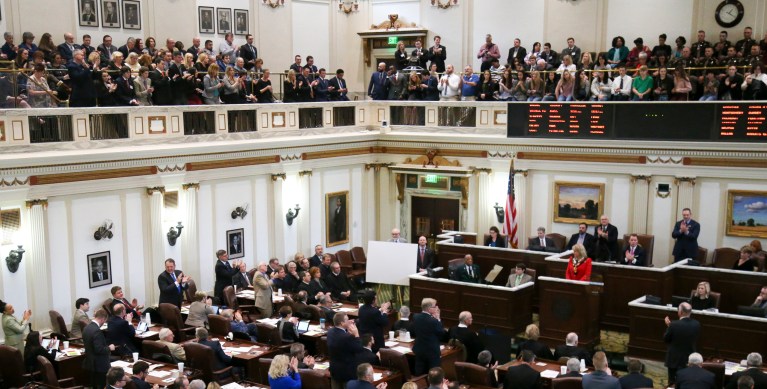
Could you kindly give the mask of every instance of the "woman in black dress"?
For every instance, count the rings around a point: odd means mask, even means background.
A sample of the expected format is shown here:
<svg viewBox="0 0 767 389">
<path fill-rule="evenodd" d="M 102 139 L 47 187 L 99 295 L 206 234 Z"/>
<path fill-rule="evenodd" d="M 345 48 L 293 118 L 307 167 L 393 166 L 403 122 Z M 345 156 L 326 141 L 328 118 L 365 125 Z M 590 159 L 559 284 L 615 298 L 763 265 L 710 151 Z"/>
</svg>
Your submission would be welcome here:
<svg viewBox="0 0 767 389">
<path fill-rule="evenodd" d="M 704 281 L 699 283 L 694 293 L 690 300 L 690 304 L 694 310 L 703 310 L 711 308 L 715 308 L 715 303 L 711 297 L 710 299 L 710 284 Z"/>
<path fill-rule="evenodd" d="M 749 245 L 745 245 L 740 250 L 740 257 L 738 261 L 734 264 L 732 268 L 733 270 L 748 271 L 754 271 L 757 267 L 757 262 L 752 257 L 754 253 L 754 249 Z"/>
<path fill-rule="evenodd" d="M 43 356 L 53 364 L 55 363 L 56 349 L 47 349 L 42 346 L 42 335 L 37 331 L 31 331 L 26 338 L 26 344 L 24 348 L 24 359 L 26 371 L 31 372 L 37 370 L 39 363 L 38 365 L 37 356 Z M 56 344 L 53 342 L 57 338 L 53 338 L 51 344 Z"/>
</svg>

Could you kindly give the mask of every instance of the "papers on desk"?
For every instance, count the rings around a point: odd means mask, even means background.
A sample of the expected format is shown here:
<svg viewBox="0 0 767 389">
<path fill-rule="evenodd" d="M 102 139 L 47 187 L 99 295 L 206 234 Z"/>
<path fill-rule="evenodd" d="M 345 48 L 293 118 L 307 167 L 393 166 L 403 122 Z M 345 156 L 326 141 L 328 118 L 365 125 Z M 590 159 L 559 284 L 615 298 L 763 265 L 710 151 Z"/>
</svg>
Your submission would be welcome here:
<svg viewBox="0 0 767 389">
<path fill-rule="evenodd" d="M 170 376 L 172 373 L 169 371 L 164 371 L 156 370 L 148 373 L 148 375 L 154 377 L 163 379 L 161 378 L 164 378 Z"/>
<path fill-rule="evenodd" d="M 305 331 L 304 335 L 309 336 L 316 336 L 321 335 L 324 333 L 323 331 L 311 330 L 306 332 Z"/>
<path fill-rule="evenodd" d="M 557 377 L 560 373 L 560 372 L 555 370 L 551 370 L 547 369 L 540 373 L 541 377 L 543 378 L 547 378 L 552 379 Z"/>
<path fill-rule="evenodd" d="M 546 366 L 547 364 L 542 362 L 541 362 L 534 363 L 538 366 Z"/>
<path fill-rule="evenodd" d="M 322 362 L 318 363 L 315 363 L 314 365 L 314 369 L 317 370 L 325 370 L 329 368 L 329 362 Z"/>
<path fill-rule="evenodd" d="M 153 372 L 152 371 L 163 366 L 163 364 L 151 364 L 148 369 L 149 372 Z"/>
<path fill-rule="evenodd" d="M 255 291 L 251 290 L 242 290 L 236 294 L 237 297 L 253 299 L 255 298 Z"/>
<path fill-rule="evenodd" d="M 409 343 L 414 342 L 414 338 L 404 339 L 403 337 L 399 337 L 395 339 L 398 340 L 396 341 L 403 343 Z"/>
<path fill-rule="evenodd" d="M 725 366 L 725 375 L 729 375 L 728 376 L 740 371 L 743 371 L 747 368 L 740 364 L 733 362 L 726 361 L 724 362 Z"/>
<path fill-rule="evenodd" d="M 396 346 L 400 343 L 396 341 L 386 341 L 385 344 L 385 346 L 391 348 Z"/>
<path fill-rule="evenodd" d="M 348 313 L 357 311 L 358 310 L 354 308 L 342 307 L 341 308 L 333 309 L 337 312 L 341 312 Z"/>
<path fill-rule="evenodd" d="M 156 331 L 149 330 L 139 334 L 137 332 L 136 336 L 141 338 L 145 338 L 153 336 L 159 333 Z"/>
<path fill-rule="evenodd" d="M 224 350 L 226 351 L 240 353 L 249 353 L 252 347 L 251 346 L 247 346 L 245 347 L 225 347 Z"/>
<path fill-rule="evenodd" d="M 58 361 L 66 357 L 75 357 L 80 355 L 84 352 L 80 349 L 76 349 L 70 348 L 69 349 L 65 349 L 60 352 L 59 351 L 56 355 L 55 360 Z"/>
<path fill-rule="evenodd" d="M 405 354 L 412 353 L 412 350 L 409 348 L 401 346 L 394 346 L 396 347 L 392 347 L 389 349 L 402 353 L 400 354 Z"/>
<path fill-rule="evenodd" d="M 382 379 L 383 375 L 383 373 L 374 373 L 374 381 L 378 381 Z"/>
<path fill-rule="evenodd" d="M 187 307 L 183 307 L 180 309 L 180 313 L 183 315 L 188 315 L 189 313 L 189 308 Z"/>
<path fill-rule="evenodd" d="M 111 366 L 114 367 L 120 367 L 124 369 L 127 369 L 131 367 L 132 365 L 132 363 L 125 361 L 121 360 L 118 360 L 111 362 Z"/>
<path fill-rule="evenodd" d="M 444 350 L 445 349 L 445 345 L 440 345 L 440 350 Z"/>
<path fill-rule="evenodd" d="M 256 321 L 260 323 L 269 324 L 275 326 L 278 324 L 280 319 L 278 318 L 264 318 L 263 319 L 259 319 Z"/>
<path fill-rule="evenodd" d="M 222 389 L 238 389 L 257 388 L 262 388 L 262 386 L 243 386 L 235 382 L 234 382 L 221 386 Z"/>
</svg>

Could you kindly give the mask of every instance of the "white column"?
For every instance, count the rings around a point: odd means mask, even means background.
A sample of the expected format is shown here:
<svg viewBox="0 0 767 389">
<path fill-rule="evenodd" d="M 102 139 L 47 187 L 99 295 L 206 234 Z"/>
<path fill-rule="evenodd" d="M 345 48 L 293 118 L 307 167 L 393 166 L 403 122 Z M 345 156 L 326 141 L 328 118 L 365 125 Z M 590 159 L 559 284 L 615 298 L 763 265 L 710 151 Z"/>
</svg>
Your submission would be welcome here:
<svg viewBox="0 0 767 389">
<path fill-rule="evenodd" d="M 310 222 L 311 218 L 310 207 L 310 179 L 312 175 L 312 170 L 298 172 L 298 188 L 300 191 L 299 204 L 302 209 L 299 218 L 293 222 L 298 223 L 297 236 L 297 252 L 308 253 L 313 253 L 313 245 L 311 241 Z M 286 253 L 285 261 L 292 260 L 295 253 Z"/>
<path fill-rule="evenodd" d="M 272 256 L 279 258 L 283 258 L 285 255 L 284 251 L 285 251 L 283 242 L 284 238 L 284 230 L 286 226 L 286 218 L 285 216 L 289 207 L 284 207 L 282 198 L 283 184 L 285 177 L 284 173 L 282 174 L 272 174 L 273 194 L 274 224 L 274 249 Z M 294 220 L 294 224 L 298 221 Z M 260 260 L 255 261 L 259 262 Z"/>
<path fill-rule="evenodd" d="M 631 225 L 631 229 L 630 233 L 646 234 L 647 230 L 648 211 L 649 191 L 649 187 L 652 177 L 639 175 L 637 176 L 632 176 L 631 181 L 633 184 L 633 208 Z"/>
<path fill-rule="evenodd" d="M 524 211 L 525 209 L 524 204 L 527 204 L 527 182 L 528 170 L 514 170 L 515 197 L 517 202 L 517 232 L 518 248 L 524 248 L 526 239 L 526 236 L 530 235 L 528 226 L 528 222 Z M 512 241 L 512 237 L 509 237 L 509 247 L 511 247 Z"/>
<path fill-rule="evenodd" d="M 183 267 L 182 269 L 186 274 L 193 275 L 194 278 L 198 278 L 200 274 L 200 269 L 198 257 L 199 253 L 198 213 L 198 197 L 199 183 L 182 184 L 181 199 L 185 216 L 184 229 L 180 238 Z"/>
<path fill-rule="evenodd" d="M 477 226 L 476 231 L 480 233 L 489 229 L 489 227 L 497 224 L 497 220 L 494 216 L 494 210 L 493 206 L 495 203 L 492 199 L 489 174 L 490 173 L 489 169 L 478 169 L 477 172 L 478 175 L 477 180 L 476 222 Z"/>
<path fill-rule="evenodd" d="M 150 256 L 145 259 L 145 266 L 147 279 L 154 281 L 159 274 L 164 271 L 165 247 L 167 240 L 162 224 L 162 213 L 164 202 L 164 187 L 147 188 L 147 192 L 150 202 L 150 235 L 149 240 L 151 247 Z M 147 282 L 147 302 L 152 302 L 152 304 L 157 304 L 159 299 L 159 291 L 156 282 Z M 180 262 L 176 265 L 183 270 Z"/>
<path fill-rule="evenodd" d="M 685 208 L 693 209 L 693 201 L 694 193 L 695 177 L 678 177 L 674 180 L 677 185 L 677 207 L 676 216 L 681 215 L 682 210 Z M 695 210 L 692 211 L 695 213 Z"/>
<path fill-rule="evenodd" d="M 47 312 L 51 307 L 51 296 L 49 266 L 49 262 L 47 258 L 47 238 L 45 222 L 47 200 L 34 200 L 27 201 L 28 213 L 29 239 L 21 262 L 25 262 L 27 282 L 31 287 L 27 288 L 29 294 L 28 299 L 29 307 L 17 307 L 17 316 L 20 317 L 23 310 L 28 309 L 32 310 L 33 314 L 31 318 L 32 327 L 36 330 L 49 328 L 51 324 Z"/>
<path fill-rule="evenodd" d="M 390 238 L 389 234 L 392 228 L 395 227 L 394 222 L 395 215 L 399 212 L 399 203 L 396 199 L 397 187 L 389 168 L 382 168 L 379 173 L 377 182 L 379 197 L 379 205 L 377 209 L 378 223 L 379 228 L 377 232 L 376 239 L 388 240 Z"/>
</svg>

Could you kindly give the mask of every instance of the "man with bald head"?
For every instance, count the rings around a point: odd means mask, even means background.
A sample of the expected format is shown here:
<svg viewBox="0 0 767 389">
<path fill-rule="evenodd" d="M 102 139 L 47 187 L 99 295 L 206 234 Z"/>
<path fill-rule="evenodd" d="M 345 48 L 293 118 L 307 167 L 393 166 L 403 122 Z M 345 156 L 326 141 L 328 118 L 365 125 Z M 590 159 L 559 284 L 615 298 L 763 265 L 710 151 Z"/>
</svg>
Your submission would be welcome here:
<svg viewBox="0 0 767 389">
<path fill-rule="evenodd" d="M 74 36 L 73 34 L 68 32 L 64 34 L 64 43 L 60 44 L 57 48 L 62 57 L 66 63 L 70 62 L 73 58 L 73 54 L 75 49 Z"/>
<path fill-rule="evenodd" d="M 599 225 L 595 226 L 594 231 L 594 236 L 596 239 L 595 250 L 596 256 L 596 260 L 601 262 L 617 260 L 619 255 L 617 242 L 618 236 L 618 228 L 609 223 L 609 218 L 605 215 L 601 215 Z"/>
<path fill-rule="evenodd" d="M 664 320 L 668 328 L 664 335 L 664 341 L 668 346 L 665 360 L 665 364 L 668 370 L 669 386 L 675 382 L 677 370 L 683 368 L 687 365 L 689 355 L 697 351 L 697 342 L 700 334 L 701 326 L 699 322 L 691 318 L 692 308 L 690 304 L 685 302 L 680 304 L 678 308 L 678 312 L 679 320 L 672 322 L 667 315 Z"/>
<path fill-rule="evenodd" d="M 407 239 L 403 238 L 400 234 L 400 230 L 397 228 L 393 228 L 391 232 L 391 239 L 389 239 L 389 242 L 398 243 L 408 243 Z"/>
<path fill-rule="evenodd" d="M 271 317 L 273 312 L 272 297 L 272 281 L 266 273 L 267 264 L 264 261 L 258 264 L 256 273 L 254 275 L 254 279 L 253 284 L 255 292 L 255 305 L 259 310 L 262 316 L 266 318 Z"/>
<path fill-rule="evenodd" d="M 388 77 L 386 71 L 386 64 L 382 62 L 378 64 L 378 70 L 372 74 L 370 81 L 368 86 L 367 93 L 373 100 L 384 100 L 388 97 L 387 88 L 387 83 Z"/>
</svg>

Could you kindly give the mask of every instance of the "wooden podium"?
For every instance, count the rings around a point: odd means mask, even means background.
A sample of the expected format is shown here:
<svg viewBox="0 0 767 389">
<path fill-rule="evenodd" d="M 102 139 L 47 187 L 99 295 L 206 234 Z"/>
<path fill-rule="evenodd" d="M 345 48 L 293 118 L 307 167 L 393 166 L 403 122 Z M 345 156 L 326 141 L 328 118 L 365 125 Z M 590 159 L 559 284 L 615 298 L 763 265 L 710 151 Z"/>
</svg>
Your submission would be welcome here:
<svg viewBox="0 0 767 389">
<path fill-rule="evenodd" d="M 594 283 L 542 276 L 537 279 L 540 298 L 539 318 L 540 324 L 541 340 L 552 346 L 564 344 L 566 335 L 571 332 L 577 333 L 579 337 L 579 344 L 591 347 L 599 341 L 600 337 L 599 318 L 600 297 L 602 292 L 603 283 Z"/>
</svg>

